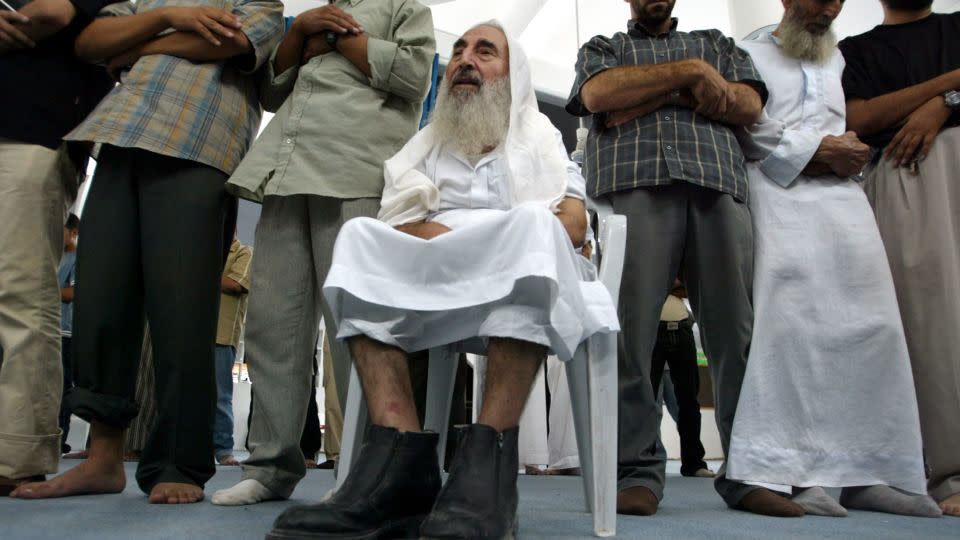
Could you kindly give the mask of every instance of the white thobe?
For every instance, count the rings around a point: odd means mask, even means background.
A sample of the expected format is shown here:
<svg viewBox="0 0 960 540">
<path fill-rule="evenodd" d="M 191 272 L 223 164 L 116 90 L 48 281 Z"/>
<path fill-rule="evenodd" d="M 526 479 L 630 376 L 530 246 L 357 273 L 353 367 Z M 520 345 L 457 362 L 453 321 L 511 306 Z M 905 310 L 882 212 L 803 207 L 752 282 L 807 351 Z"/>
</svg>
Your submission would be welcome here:
<svg viewBox="0 0 960 540">
<path fill-rule="evenodd" d="M 545 345 L 562 359 L 569 361 L 580 342 L 595 333 L 620 329 L 608 291 L 597 281 L 594 267 L 575 251 L 566 230 L 547 208 L 531 205 L 510 207 L 506 154 L 499 149 L 473 163 L 445 144 L 431 150 L 416 168 L 433 182 L 440 194 L 440 208 L 427 219 L 447 225 L 452 231 L 427 241 L 400 232 L 380 221 L 360 218 L 346 223 L 338 237 L 324 292 L 338 325 L 338 340 L 361 334 L 411 352 L 454 343 L 464 352 L 484 353 L 486 337 L 512 338 Z M 584 180 L 572 163 L 567 169 L 566 195 L 583 198 Z"/>
<path fill-rule="evenodd" d="M 748 166 L 755 244 L 754 323 L 752 343 L 732 434 L 727 465 L 730 479 L 801 487 L 816 486 L 842 487 L 883 484 L 922 494 L 925 488 L 917 405 L 908 356 L 890 271 L 874 217 L 863 191 L 854 180 L 829 176 L 813 178 L 802 175 L 824 136 L 845 133 L 845 103 L 840 81 L 844 62 L 839 52 L 821 65 L 785 56 L 775 38 L 767 33 L 756 40 L 739 44 L 750 53 L 770 92 L 762 120 L 742 138 Z"/>
</svg>

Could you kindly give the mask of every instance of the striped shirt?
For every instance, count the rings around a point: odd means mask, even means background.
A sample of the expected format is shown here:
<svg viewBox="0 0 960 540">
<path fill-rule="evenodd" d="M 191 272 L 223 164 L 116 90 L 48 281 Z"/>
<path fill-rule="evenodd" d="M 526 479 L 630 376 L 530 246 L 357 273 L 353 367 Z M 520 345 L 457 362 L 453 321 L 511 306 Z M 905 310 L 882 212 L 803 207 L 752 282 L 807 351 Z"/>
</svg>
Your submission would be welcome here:
<svg viewBox="0 0 960 540">
<path fill-rule="evenodd" d="M 733 131 L 730 127 L 697 114 L 692 109 L 678 106 L 665 106 L 657 111 L 617 127 L 605 128 L 605 115 L 596 113 L 587 139 L 583 168 L 590 196 L 597 197 L 609 193 L 682 181 L 729 194 L 739 201 L 746 202 L 748 194 L 744 157 Z M 697 57 L 713 66 L 728 81 L 750 83 L 766 101 L 766 87 L 748 54 L 717 30 L 679 32 L 675 18 L 671 31 L 654 37 L 632 20 L 627 34 L 617 33 L 611 38 L 595 36 L 580 49 L 576 68 L 577 76 L 566 108 L 570 113 L 581 117 L 590 114 L 580 100 L 581 87 L 592 77 L 608 69 L 625 65 L 664 64 Z"/>
<path fill-rule="evenodd" d="M 122 76 L 122 80 L 80 126 L 67 135 L 66 140 L 95 142 L 126 148 L 138 148 L 166 156 L 188 160 L 210 166 L 229 174 L 237 167 L 255 137 L 261 116 L 256 80 L 252 75 L 269 57 L 283 35 L 283 3 L 277 0 L 138 0 L 135 6 L 129 2 L 106 7 L 101 16 L 127 16 L 167 6 L 208 6 L 221 8 L 231 4 L 253 49 L 252 58 L 235 58 L 229 61 L 200 63 L 167 55 L 151 55 L 140 58 L 131 69 Z"/>
</svg>

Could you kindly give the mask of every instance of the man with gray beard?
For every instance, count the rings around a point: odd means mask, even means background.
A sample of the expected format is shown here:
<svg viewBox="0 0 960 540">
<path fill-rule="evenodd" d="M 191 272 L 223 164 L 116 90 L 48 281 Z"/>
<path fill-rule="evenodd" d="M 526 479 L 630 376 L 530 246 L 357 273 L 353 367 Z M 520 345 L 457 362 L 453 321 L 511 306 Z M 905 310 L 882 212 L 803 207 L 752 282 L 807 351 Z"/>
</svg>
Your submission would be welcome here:
<svg viewBox="0 0 960 540">
<path fill-rule="evenodd" d="M 780 485 L 807 514 L 845 516 L 848 508 L 937 518 L 941 511 L 926 494 L 919 421 L 907 349 L 892 280 L 877 226 L 865 195 L 854 177 L 867 162 L 870 149 L 846 129 L 844 98 L 840 81 L 844 64 L 830 26 L 842 9 L 843 0 L 782 0 L 787 12 L 776 30 L 739 45 L 749 52 L 771 92 L 759 123 L 747 128 L 741 139 L 746 154 L 755 245 L 753 291 L 755 318 L 748 363 L 731 437 L 727 473 L 734 480 Z M 843 487 L 839 503 L 818 486 Z"/>
<path fill-rule="evenodd" d="M 323 289 L 338 329 L 337 339 L 349 343 L 373 423 L 343 484 L 331 498 L 317 505 L 290 508 L 278 518 L 269 539 L 386 538 L 399 537 L 487 539 L 514 538 L 517 526 L 518 422 L 538 370 L 549 351 L 569 361 L 580 342 L 594 334 L 619 329 L 611 299 L 587 260 L 574 252 L 585 240 L 584 180 L 566 156 L 558 130 L 538 110 L 528 64 L 522 49 L 495 23 L 485 23 L 467 31 L 454 45 L 434 120 L 385 164 L 385 187 L 378 220 L 360 217 L 345 224 L 335 246 L 331 269 Z M 422 431 L 411 391 L 407 353 L 442 346 L 487 355 L 488 364 L 483 403 L 477 423 L 461 428 L 447 481 L 442 489 L 437 455 L 438 433 Z"/>
</svg>

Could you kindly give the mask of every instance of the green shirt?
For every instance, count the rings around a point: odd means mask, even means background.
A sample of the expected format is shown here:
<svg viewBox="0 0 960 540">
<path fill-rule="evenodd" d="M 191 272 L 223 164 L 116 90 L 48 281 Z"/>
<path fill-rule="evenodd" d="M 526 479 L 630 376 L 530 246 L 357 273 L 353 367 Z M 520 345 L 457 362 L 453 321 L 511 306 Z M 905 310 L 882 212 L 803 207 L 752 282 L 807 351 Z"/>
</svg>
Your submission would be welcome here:
<svg viewBox="0 0 960 540">
<path fill-rule="evenodd" d="M 277 113 L 229 180 L 228 190 L 241 197 L 260 202 L 264 196 L 305 194 L 348 199 L 381 196 L 383 185 L 383 162 L 397 152 L 417 132 L 423 101 L 429 89 L 435 44 L 431 11 L 415 0 L 336 0 L 334 4 L 353 15 L 368 36 L 368 58 L 372 74 L 369 78 L 337 51 L 312 58 L 306 65 L 293 67 L 278 75 L 272 71 L 276 50 L 264 71 L 260 97 L 264 108 Z"/>
</svg>

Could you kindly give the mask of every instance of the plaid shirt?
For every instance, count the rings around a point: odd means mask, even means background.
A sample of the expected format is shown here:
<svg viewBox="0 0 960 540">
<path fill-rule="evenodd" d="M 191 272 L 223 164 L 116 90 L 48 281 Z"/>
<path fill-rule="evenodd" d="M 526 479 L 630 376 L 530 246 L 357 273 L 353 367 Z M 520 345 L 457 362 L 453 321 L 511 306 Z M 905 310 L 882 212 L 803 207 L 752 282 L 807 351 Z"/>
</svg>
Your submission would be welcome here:
<svg viewBox="0 0 960 540">
<path fill-rule="evenodd" d="M 269 57 L 283 35 L 283 4 L 278 0 L 138 0 L 135 6 L 129 3 L 115 4 L 103 10 L 100 16 L 128 16 L 166 6 L 202 6 L 223 7 L 231 4 L 254 51 L 253 61 L 241 66 L 237 59 L 225 62 L 197 63 L 169 55 L 152 55 L 143 57 L 123 76 L 122 80 L 81 125 L 67 135 L 66 140 L 87 141 L 129 148 L 138 148 L 166 156 L 198 162 L 230 174 L 236 168 L 254 139 L 261 116 L 256 80 L 252 75 Z"/>
<path fill-rule="evenodd" d="M 747 201 L 748 193 L 744 157 L 731 128 L 695 113 L 692 109 L 676 106 L 666 106 L 655 112 L 614 128 L 605 128 L 605 114 L 596 114 L 588 136 L 583 167 L 589 194 L 594 197 L 613 192 L 683 181 L 730 194 L 739 201 Z M 732 82 L 745 82 L 756 88 L 765 102 L 767 95 L 765 85 L 747 53 L 736 47 L 734 41 L 716 30 L 678 32 L 675 18 L 671 30 L 665 34 L 654 36 L 632 20 L 627 34 L 617 33 L 611 38 L 596 36 L 580 49 L 576 68 L 577 77 L 566 108 L 571 114 L 582 116 L 590 114 L 580 100 L 581 87 L 591 78 L 604 70 L 625 65 L 662 64 L 698 57 L 715 67 L 722 76 Z"/>
</svg>

